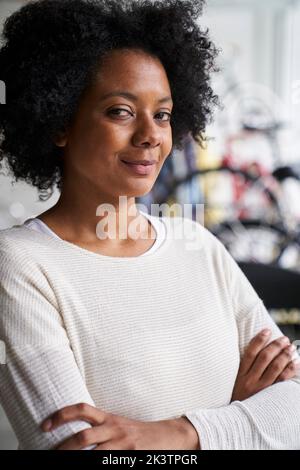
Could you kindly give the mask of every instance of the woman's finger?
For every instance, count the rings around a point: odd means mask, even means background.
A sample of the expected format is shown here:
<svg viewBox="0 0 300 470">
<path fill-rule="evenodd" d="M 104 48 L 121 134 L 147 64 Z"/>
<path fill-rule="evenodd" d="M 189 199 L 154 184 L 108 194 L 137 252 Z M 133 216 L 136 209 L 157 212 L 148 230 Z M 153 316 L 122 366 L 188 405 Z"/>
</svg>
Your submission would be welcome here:
<svg viewBox="0 0 300 470">
<path fill-rule="evenodd" d="M 99 445 L 96 448 L 92 449 L 97 451 L 100 450 L 133 450 L 133 447 L 132 447 L 125 445 L 119 441 L 113 440 L 115 441 L 108 441 Z"/>
<path fill-rule="evenodd" d="M 88 422 L 94 426 L 100 424 L 104 423 L 107 416 L 105 412 L 85 403 L 80 403 L 68 406 L 61 409 L 56 412 L 44 421 L 41 426 L 43 431 L 49 431 L 68 422 L 76 420 L 82 420 Z"/>
<path fill-rule="evenodd" d="M 246 349 L 243 357 L 240 364 L 239 373 L 242 375 L 246 375 L 251 368 L 258 354 L 266 345 L 269 338 L 271 334 L 271 330 L 265 329 L 253 337 Z"/>
<path fill-rule="evenodd" d="M 274 383 L 276 380 L 285 369 L 292 359 L 293 354 L 296 349 L 294 345 L 290 345 L 281 350 L 281 351 L 271 362 L 265 370 L 262 375 L 260 380 L 263 386 L 268 386 Z"/>
<path fill-rule="evenodd" d="M 80 450 L 94 445 L 98 446 L 100 443 L 111 442 L 111 432 L 107 426 L 101 425 L 102 426 L 97 426 L 87 429 L 80 431 L 64 441 L 64 442 L 57 447 L 57 450 Z M 91 448 L 90 450 L 96 450 L 92 448 Z"/>
<path fill-rule="evenodd" d="M 273 341 L 269 344 L 262 350 L 260 351 L 251 368 L 251 376 L 254 378 L 252 379 L 258 382 L 261 378 L 266 369 L 276 356 L 278 356 L 282 349 L 289 345 L 291 343 L 287 337 L 282 337 Z"/>
<path fill-rule="evenodd" d="M 289 363 L 284 370 L 279 376 L 276 380 L 275 383 L 281 382 L 292 378 L 298 374 L 300 370 L 300 360 L 298 359 L 294 360 L 289 362 Z"/>
</svg>

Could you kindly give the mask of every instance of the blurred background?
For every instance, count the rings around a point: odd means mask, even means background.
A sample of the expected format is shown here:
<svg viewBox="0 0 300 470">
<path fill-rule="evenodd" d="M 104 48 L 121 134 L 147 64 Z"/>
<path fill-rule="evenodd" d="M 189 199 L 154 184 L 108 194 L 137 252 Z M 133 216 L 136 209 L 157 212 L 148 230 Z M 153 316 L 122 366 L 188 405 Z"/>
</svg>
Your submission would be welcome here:
<svg viewBox="0 0 300 470">
<path fill-rule="evenodd" d="M 264 302 L 274 320 L 292 341 L 300 340 L 300 74 L 300 0 L 209 0 L 200 23 L 210 29 L 210 35 L 220 50 L 218 62 L 220 72 L 214 75 L 212 85 L 220 100 L 221 106 L 216 110 L 214 121 L 206 130 L 207 142 L 203 148 L 186 135 L 183 151 L 173 151 L 172 158 L 168 158 L 151 193 L 137 200 L 150 209 L 151 204 L 174 203 L 193 205 L 192 218 L 202 223 L 221 240 L 236 260 Z M 37 191 L 24 183 L 15 183 L 5 167 L 0 174 L 0 230 L 18 224 L 43 212 L 55 204 L 59 196 L 56 189 L 46 202 L 39 200 Z M 17 449 L 17 441 L 4 414 L 0 408 L 0 449 Z M 0 30 L 6 17 L 27 1 L 0 1 Z M 178 214 L 178 206 L 174 206 L 174 215 Z"/>
</svg>

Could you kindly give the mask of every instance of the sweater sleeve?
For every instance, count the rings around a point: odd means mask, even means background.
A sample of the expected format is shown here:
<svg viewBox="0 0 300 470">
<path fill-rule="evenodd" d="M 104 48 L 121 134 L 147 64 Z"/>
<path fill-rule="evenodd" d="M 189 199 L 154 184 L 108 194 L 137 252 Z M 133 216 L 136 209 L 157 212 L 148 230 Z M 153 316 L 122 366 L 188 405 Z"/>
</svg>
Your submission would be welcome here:
<svg viewBox="0 0 300 470">
<path fill-rule="evenodd" d="M 206 450 L 255 450 L 300 449 L 300 375 L 298 371 L 297 376 L 290 380 L 274 384 L 245 400 L 232 402 L 226 406 L 210 409 L 198 409 L 189 411 L 183 415 L 188 418 L 195 428 L 199 437 L 201 449 Z M 270 316 L 263 303 L 242 271 L 221 243 L 215 238 L 213 247 L 218 253 L 218 258 L 222 261 L 218 268 L 223 270 L 225 278 L 224 285 L 229 289 L 235 314 L 239 337 L 239 347 L 241 357 L 251 339 L 264 328 L 270 328 L 272 332 L 270 342 L 283 334 Z M 299 357 L 296 351 L 292 358 Z"/>
<path fill-rule="evenodd" d="M 0 365 L 0 401 L 19 442 L 19 449 L 51 449 L 72 435 L 91 426 L 85 421 L 75 421 L 65 424 L 50 432 L 43 432 L 40 428 L 41 423 L 54 412 L 68 405 L 83 402 L 95 406 L 82 377 L 75 360 L 62 319 L 55 301 L 55 297 L 45 275 L 36 262 L 22 253 L 12 252 L 12 248 L 1 241 L 0 246 L 0 339 L 5 346 L 5 356 Z"/>
</svg>

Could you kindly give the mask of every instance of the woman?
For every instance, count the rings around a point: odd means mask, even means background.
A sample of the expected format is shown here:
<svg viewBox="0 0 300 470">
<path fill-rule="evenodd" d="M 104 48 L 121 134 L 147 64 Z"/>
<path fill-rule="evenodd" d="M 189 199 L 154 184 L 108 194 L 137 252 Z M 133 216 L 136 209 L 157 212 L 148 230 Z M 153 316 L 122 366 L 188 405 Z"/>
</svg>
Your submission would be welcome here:
<svg viewBox="0 0 300 470">
<path fill-rule="evenodd" d="M 7 87 L 7 103 L 1 114 L 1 156 L 6 158 L 14 176 L 36 186 L 41 192 L 57 185 L 61 192 L 58 202 L 48 210 L 20 225 L 2 231 L 0 237 L 1 275 L 1 337 L 7 347 L 7 360 L 0 370 L 1 402 L 15 431 L 22 449 L 180 449 L 299 448 L 300 380 L 295 363 L 296 353 L 269 316 L 261 300 L 220 242 L 198 223 L 184 217 L 157 217 L 138 210 L 135 198 L 149 193 L 172 147 L 180 148 L 181 139 L 188 131 L 200 144 L 216 98 L 209 85 L 210 72 L 214 69 L 215 48 L 196 23 L 202 7 L 202 1 L 131 2 L 123 1 L 44 0 L 29 3 L 7 19 L 4 29 L 5 42 L 0 54 L 1 72 Z"/>
</svg>

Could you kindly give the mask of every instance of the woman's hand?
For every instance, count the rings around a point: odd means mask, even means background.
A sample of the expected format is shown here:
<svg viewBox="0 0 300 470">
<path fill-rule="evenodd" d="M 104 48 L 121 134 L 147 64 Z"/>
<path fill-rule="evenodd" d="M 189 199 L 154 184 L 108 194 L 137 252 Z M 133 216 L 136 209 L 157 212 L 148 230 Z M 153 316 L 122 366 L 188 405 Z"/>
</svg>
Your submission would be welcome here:
<svg viewBox="0 0 300 470">
<path fill-rule="evenodd" d="M 238 400 L 241 401 L 246 399 L 273 384 L 294 377 L 299 369 L 299 365 L 292 361 L 292 357 L 296 349 L 290 342 L 288 338 L 284 336 L 273 341 L 267 345 L 270 333 L 264 336 L 262 332 L 270 330 L 263 330 L 251 340 L 241 361 L 231 400 L 232 401 Z"/>
<path fill-rule="evenodd" d="M 90 423 L 92 427 L 79 432 L 66 440 L 55 449 L 58 450 L 77 450 L 85 448 L 95 444 L 97 446 L 92 450 L 116 449 L 121 450 L 125 449 L 138 450 L 169 450 L 173 449 L 192 450 L 200 449 L 199 437 L 196 430 L 187 418 L 183 417 L 174 419 L 149 422 L 133 420 L 106 412 L 85 403 L 81 403 L 63 408 L 51 416 L 52 428 L 46 427 L 46 421 L 42 422 L 42 431 L 49 431 L 68 422 L 76 420 L 82 420 Z"/>
</svg>

